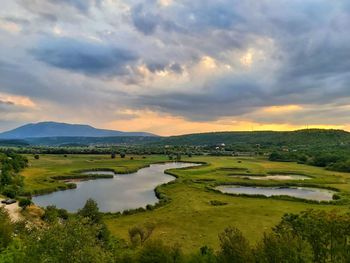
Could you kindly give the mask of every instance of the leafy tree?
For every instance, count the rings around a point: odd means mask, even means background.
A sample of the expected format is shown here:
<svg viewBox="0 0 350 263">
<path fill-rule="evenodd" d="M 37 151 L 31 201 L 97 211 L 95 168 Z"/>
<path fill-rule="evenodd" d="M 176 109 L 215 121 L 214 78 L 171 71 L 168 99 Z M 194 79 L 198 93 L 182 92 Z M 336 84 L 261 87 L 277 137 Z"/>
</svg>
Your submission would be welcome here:
<svg viewBox="0 0 350 263">
<path fill-rule="evenodd" d="M 88 199 L 85 204 L 83 208 L 78 211 L 78 215 L 87 218 L 93 223 L 101 223 L 102 219 L 102 217 L 99 211 L 99 209 L 97 203 L 92 199 Z"/>
<path fill-rule="evenodd" d="M 120 153 L 120 158 L 125 158 L 126 156 L 127 155 L 123 152 Z"/>
<path fill-rule="evenodd" d="M 200 253 L 193 255 L 192 255 L 188 261 L 188 263 L 217 263 L 218 261 L 216 256 L 213 250 L 207 246 L 205 246 L 200 248 Z"/>
<path fill-rule="evenodd" d="M 323 211 L 308 210 L 298 215 L 292 214 L 287 214 L 283 217 L 281 223 L 275 228 L 290 228 L 292 232 L 299 235 L 311 245 L 315 262 L 332 262 L 341 263 L 350 262 L 350 214 L 338 214 L 334 211 L 329 212 Z"/>
<path fill-rule="evenodd" d="M 172 249 L 164 245 L 161 241 L 157 240 L 158 241 L 151 241 L 146 244 L 142 249 L 140 252 L 137 263 L 180 263 L 181 261 L 181 257 L 174 257 L 174 254 Z"/>
<path fill-rule="evenodd" d="M 255 250 L 255 263 L 304 263 L 312 262 L 312 251 L 310 245 L 298 235 L 295 234 L 288 230 L 280 229 L 269 234 L 265 233 L 263 239 L 257 246 Z"/>
<path fill-rule="evenodd" d="M 43 220 L 49 223 L 54 223 L 58 221 L 58 214 L 59 216 L 58 209 L 56 208 L 57 207 L 53 205 L 51 206 L 47 206 L 45 210 L 45 212 L 42 217 Z"/>
<path fill-rule="evenodd" d="M 176 155 L 176 161 L 181 161 L 181 155 L 182 154 L 178 153 Z"/>
<path fill-rule="evenodd" d="M 18 187 L 17 187 L 14 185 L 9 185 L 5 187 L 2 193 L 6 196 L 10 198 L 15 198 L 17 195 L 18 191 Z"/>
<path fill-rule="evenodd" d="M 19 202 L 19 206 L 22 207 L 23 211 L 24 210 L 33 203 L 32 202 L 30 199 L 26 198 L 22 199 L 20 199 Z"/>
<path fill-rule="evenodd" d="M 10 220 L 9 216 L 7 212 L 4 208 L 0 207 L 0 252 L 8 246 L 12 240 L 13 225 Z"/>
<path fill-rule="evenodd" d="M 220 251 L 218 255 L 219 262 L 226 263 L 246 263 L 253 262 L 253 257 L 252 250 L 248 242 L 237 228 L 229 227 L 224 230 L 219 236 L 220 244 Z"/>
<path fill-rule="evenodd" d="M 35 154 L 34 157 L 34 159 L 39 160 L 40 158 L 41 157 L 37 154 Z"/>
<path fill-rule="evenodd" d="M 5 166 L 2 167 L 0 177 L 0 182 L 2 186 L 5 186 L 11 184 L 12 180 L 12 178 L 11 174 L 10 169 L 9 167 L 5 165 Z"/>
<path fill-rule="evenodd" d="M 99 229 L 96 225 L 86 224 L 79 218 L 75 220 L 69 220 L 64 223 L 56 224 L 47 229 L 38 229 L 25 238 L 25 259 L 21 263 L 53 262 L 88 263 L 105 263 L 112 262 L 112 257 L 110 252 L 106 250 L 100 240 L 96 238 L 99 231 Z"/>
<path fill-rule="evenodd" d="M 111 159 L 115 159 L 116 157 L 116 155 L 113 151 L 111 154 Z"/>
</svg>

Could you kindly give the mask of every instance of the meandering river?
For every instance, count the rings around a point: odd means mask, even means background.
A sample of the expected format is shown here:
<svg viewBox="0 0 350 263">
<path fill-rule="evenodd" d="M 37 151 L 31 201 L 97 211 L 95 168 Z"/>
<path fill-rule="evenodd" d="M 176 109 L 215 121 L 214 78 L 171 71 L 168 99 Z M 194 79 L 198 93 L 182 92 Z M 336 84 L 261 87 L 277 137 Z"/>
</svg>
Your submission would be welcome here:
<svg viewBox="0 0 350 263">
<path fill-rule="evenodd" d="M 154 204 L 159 201 L 155 195 L 154 189 L 159 185 L 175 180 L 176 178 L 163 172 L 168 169 L 189 167 L 194 166 L 198 166 L 199 164 L 190 163 L 172 162 L 174 163 L 157 164 L 153 164 L 134 173 L 130 174 L 114 175 L 114 178 L 92 180 L 77 182 L 77 188 L 69 190 L 54 192 L 49 194 L 33 197 L 33 202 L 37 205 L 45 207 L 49 205 L 54 205 L 59 208 L 63 208 L 71 212 L 75 212 L 79 209 L 83 207 L 87 199 L 92 198 L 98 203 L 101 212 L 115 212 L 142 207 L 144 207 L 148 204 Z"/>
</svg>

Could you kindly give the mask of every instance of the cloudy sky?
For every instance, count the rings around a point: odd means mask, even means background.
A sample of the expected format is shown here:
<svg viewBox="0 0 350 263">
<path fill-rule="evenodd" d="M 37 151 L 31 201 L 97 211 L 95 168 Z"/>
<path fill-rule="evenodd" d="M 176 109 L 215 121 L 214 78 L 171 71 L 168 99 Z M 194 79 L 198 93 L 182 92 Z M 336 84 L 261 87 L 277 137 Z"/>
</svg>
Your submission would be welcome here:
<svg viewBox="0 0 350 263">
<path fill-rule="evenodd" d="M 350 130 L 350 2 L 346 0 L 331 1 L 327 0 L 161 0 L 0 0 L 0 130 L 6 130 L 28 122 L 37 122 L 47 120 L 90 124 L 97 127 L 131 131 L 146 131 L 164 135 L 211 131 L 236 130 L 289 130 L 310 127 L 339 128 Z"/>
</svg>

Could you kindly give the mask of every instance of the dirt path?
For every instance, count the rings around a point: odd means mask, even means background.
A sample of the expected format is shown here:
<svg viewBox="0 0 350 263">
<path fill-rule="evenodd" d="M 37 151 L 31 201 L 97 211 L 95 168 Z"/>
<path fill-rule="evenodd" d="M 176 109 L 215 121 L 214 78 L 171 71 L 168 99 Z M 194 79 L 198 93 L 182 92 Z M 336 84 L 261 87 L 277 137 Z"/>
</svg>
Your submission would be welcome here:
<svg viewBox="0 0 350 263">
<path fill-rule="evenodd" d="M 19 221 L 23 219 L 23 217 L 20 212 L 21 210 L 22 209 L 18 206 L 18 202 L 15 203 L 10 205 L 5 205 L 0 203 L 0 208 L 1 207 L 4 207 L 7 211 L 8 212 L 10 217 L 13 222 Z M 0 199 L 0 202 L 3 200 L 5 199 Z"/>
</svg>

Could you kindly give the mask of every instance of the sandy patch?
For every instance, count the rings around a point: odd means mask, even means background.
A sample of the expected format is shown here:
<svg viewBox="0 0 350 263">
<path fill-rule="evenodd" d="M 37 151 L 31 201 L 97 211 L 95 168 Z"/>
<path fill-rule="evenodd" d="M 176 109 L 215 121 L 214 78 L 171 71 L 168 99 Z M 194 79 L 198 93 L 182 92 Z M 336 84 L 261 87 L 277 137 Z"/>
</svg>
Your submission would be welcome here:
<svg viewBox="0 0 350 263">
<path fill-rule="evenodd" d="M 8 212 L 10 217 L 13 222 L 19 221 L 23 219 L 23 217 L 20 212 L 21 212 L 21 208 L 18 206 L 18 202 L 15 203 L 10 205 L 6 205 L 1 203 L 0 204 L 0 207 L 4 207 L 7 211 Z M 4 200 L 4 199 L 0 199 L 0 202 Z"/>
</svg>

